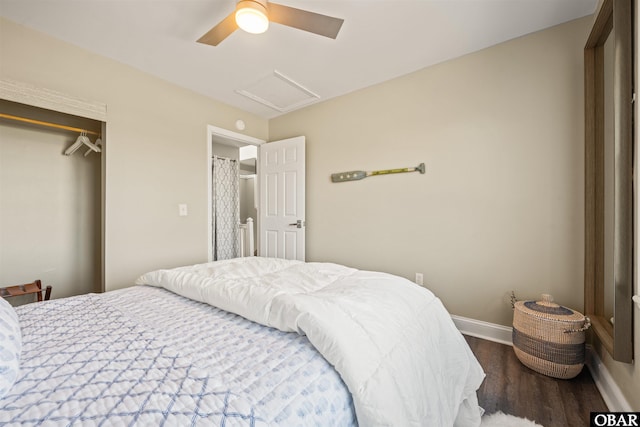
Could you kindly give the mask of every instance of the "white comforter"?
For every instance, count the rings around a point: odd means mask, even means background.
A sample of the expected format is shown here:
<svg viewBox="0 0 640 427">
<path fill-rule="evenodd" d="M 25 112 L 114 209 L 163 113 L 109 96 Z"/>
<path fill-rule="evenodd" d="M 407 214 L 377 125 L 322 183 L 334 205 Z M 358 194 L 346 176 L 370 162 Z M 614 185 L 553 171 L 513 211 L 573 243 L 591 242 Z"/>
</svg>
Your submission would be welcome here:
<svg viewBox="0 0 640 427">
<path fill-rule="evenodd" d="M 405 279 L 384 273 L 361 271 L 335 264 L 298 262 L 278 259 L 249 257 L 166 270 L 157 270 L 141 276 L 136 283 L 160 286 L 186 297 L 213 305 L 267 326 L 307 335 L 309 340 L 340 374 L 353 396 L 358 421 L 361 426 L 479 426 L 482 409 L 477 406 L 476 392 L 484 377 L 483 371 L 440 301 L 429 291 Z"/>
</svg>

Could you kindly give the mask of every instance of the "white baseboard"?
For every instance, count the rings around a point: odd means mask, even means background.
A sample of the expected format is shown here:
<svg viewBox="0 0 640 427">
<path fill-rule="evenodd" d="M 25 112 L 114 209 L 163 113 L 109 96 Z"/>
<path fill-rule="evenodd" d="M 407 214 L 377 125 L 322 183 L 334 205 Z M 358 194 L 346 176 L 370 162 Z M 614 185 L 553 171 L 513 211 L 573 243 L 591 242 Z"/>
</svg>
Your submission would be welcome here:
<svg viewBox="0 0 640 427">
<path fill-rule="evenodd" d="M 456 326 L 463 334 L 480 338 L 508 345 L 512 345 L 512 328 L 501 325 L 491 323 L 468 318 L 459 316 L 451 315 L 452 318 Z"/>
<path fill-rule="evenodd" d="M 590 372 L 595 384 L 603 398 L 609 410 L 616 412 L 629 412 L 633 410 L 604 364 L 592 347 L 588 345 L 586 349 L 586 359 L 585 363 Z M 464 334 L 508 345 L 512 345 L 512 328 L 501 325 L 491 323 L 459 316 L 451 316 L 457 328 Z"/>
<path fill-rule="evenodd" d="M 633 411 L 631 406 L 616 383 L 606 367 L 602 362 L 596 351 L 589 345 L 587 345 L 586 360 L 586 364 L 601 395 L 609 410 L 615 412 L 628 412 Z"/>
</svg>

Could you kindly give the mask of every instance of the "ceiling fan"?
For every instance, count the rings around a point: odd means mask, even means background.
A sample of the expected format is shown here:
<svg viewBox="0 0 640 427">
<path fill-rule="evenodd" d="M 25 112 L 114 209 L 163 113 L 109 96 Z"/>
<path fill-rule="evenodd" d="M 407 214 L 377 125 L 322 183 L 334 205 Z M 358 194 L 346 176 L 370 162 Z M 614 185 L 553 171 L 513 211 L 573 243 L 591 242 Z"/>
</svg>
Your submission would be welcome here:
<svg viewBox="0 0 640 427">
<path fill-rule="evenodd" d="M 232 33 L 239 28 L 254 34 L 260 34 L 267 30 L 270 22 L 276 23 L 306 31 L 323 36 L 335 39 L 344 21 L 343 19 L 332 17 L 263 0 L 238 0 L 235 11 L 228 16 L 200 38 L 196 42 L 216 46 Z"/>
</svg>

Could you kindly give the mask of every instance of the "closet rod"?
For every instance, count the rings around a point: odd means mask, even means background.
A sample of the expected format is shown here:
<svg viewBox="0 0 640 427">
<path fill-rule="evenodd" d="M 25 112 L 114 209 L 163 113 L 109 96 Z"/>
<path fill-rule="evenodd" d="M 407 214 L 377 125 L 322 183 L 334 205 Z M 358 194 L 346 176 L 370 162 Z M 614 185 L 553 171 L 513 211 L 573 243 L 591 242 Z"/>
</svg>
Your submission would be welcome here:
<svg viewBox="0 0 640 427">
<path fill-rule="evenodd" d="M 26 123 L 44 126 L 54 128 L 67 130 L 76 132 L 80 133 L 84 132 L 84 133 L 93 135 L 100 136 L 100 133 L 95 132 L 79 128 L 53 123 L 37 120 L 20 117 L 2 113 L 0 113 L 0 118 L 24 122 Z"/>
</svg>

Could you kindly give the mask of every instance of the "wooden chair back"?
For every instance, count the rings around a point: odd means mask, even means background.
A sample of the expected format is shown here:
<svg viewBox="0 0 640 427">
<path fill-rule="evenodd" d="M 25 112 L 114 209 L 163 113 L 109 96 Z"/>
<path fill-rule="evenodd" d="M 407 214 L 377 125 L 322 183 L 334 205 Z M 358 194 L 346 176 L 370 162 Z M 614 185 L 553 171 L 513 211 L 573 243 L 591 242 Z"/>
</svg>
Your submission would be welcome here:
<svg viewBox="0 0 640 427">
<path fill-rule="evenodd" d="M 20 285 L 16 285 L 7 287 L 0 288 L 0 297 L 6 298 L 24 295 L 35 294 L 37 298 L 37 301 L 43 301 L 43 293 L 42 284 L 40 280 L 35 280 L 34 282 Z M 52 287 L 49 285 L 47 285 L 44 291 L 44 300 L 49 300 L 50 298 Z"/>
</svg>

